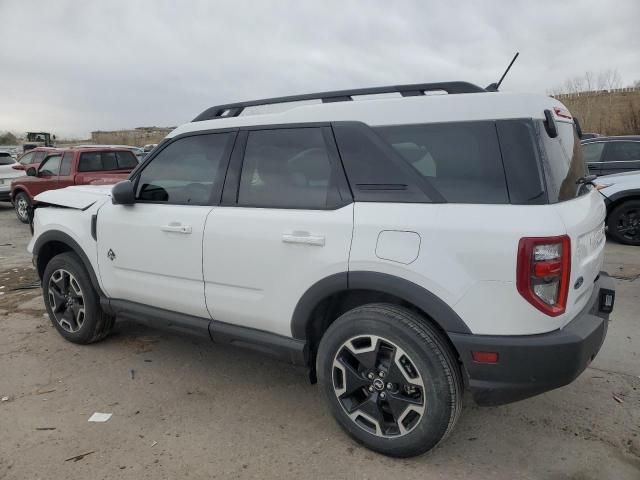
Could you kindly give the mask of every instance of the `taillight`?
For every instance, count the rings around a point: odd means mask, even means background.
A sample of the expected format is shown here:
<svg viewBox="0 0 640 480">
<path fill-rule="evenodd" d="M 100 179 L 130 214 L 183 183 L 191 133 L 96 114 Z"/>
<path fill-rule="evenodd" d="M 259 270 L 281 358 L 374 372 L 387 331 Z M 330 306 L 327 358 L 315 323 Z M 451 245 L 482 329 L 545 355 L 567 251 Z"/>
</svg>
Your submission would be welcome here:
<svg viewBox="0 0 640 480">
<path fill-rule="evenodd" d="M 25 167 L 21 164 L 15 164 L 17 165 L 13 165 L 12 168 L 16 170 L 25 170 Z"/>
<path fill-rule="evenodd" d="M 520 239 L 518 248 L 517 271 L 517 288 L 520 294 L 537 309 L 550 316 L 557 316 L 565 312 L 566 308 L 569 287 L 571 260 L 571 253 L 570 238 L 566 235 L 554 237 L 527 237 Z"/>
</svg>

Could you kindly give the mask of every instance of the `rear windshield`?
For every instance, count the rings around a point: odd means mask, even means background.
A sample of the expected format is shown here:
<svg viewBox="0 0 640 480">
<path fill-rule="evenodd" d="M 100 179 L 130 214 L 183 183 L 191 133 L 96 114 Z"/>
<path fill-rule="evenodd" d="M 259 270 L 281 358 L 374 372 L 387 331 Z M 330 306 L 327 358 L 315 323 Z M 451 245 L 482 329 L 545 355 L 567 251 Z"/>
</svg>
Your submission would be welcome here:
<svg viewBox="0 0 640 480">
<path fill-rule="evenodd" d="M 509 203 L 509 198 L 495 123 L 491 120 L 490 121 L 464 122 L 391 126 L 374 128 L 412 167 L 416 173 L 422 176 L 450 203 L 478 203 L 501 204 Z"/>
<path fill-rule="evenodd" d="M 542 163 L 546 184 L 549 203 L 556 203 L 573 199 L 582 194 L 586 193 L 590 190 L 576 183 L 580 178 L 588 175 L 581 144 L 575 131 L 573 123 L 557 121 L 558 134 L 557 138 L 550 138 L 545 129 L 543 121 L 534 121 L 540 145 Z"/>
</svg>

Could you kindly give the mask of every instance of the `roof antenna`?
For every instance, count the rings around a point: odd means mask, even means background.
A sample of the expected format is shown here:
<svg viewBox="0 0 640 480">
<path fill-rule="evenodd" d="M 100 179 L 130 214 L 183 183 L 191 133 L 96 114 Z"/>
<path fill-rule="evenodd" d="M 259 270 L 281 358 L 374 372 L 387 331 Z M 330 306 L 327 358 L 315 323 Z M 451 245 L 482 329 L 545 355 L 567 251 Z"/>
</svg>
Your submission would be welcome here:
<svg viewBox="0 0 640 480">
<path fill-rule="evenodd" d="M 519 55 L 519 52 L 516 52 L 513 58 L 506 69 L 499 81 L 497 83 L 493 83 L 489 85 L 485 88 L 485 90 L 494 92 L 498 90 L 502 82 L 511 68 L 515 61 Z"/>
</svg>

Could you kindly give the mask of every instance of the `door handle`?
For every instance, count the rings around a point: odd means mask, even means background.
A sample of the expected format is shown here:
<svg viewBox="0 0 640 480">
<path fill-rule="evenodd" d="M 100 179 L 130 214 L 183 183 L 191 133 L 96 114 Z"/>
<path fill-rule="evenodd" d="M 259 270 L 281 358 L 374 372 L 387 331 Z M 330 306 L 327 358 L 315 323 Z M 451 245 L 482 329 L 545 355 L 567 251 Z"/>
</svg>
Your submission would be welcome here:
<svg viewBox="0 0 640 480">
<path fill-rule="evenodd" d="M 282 236 L 282 241 L 285 243 L 292 243 L 309 245 L 316 246 L 325 246 L 325 236 L 319 235 L 312 235 L 308 232 L 299 231 L 295 231 L 291 233 L 284 233 Z"/>
<path fill-rule="evenodd" d="M 162 226 L 161 229 L 162 231 L 167 232 L 187 234 L 191 234 L 192 232 L 192 227 L 188 225 L 184 225 L 177 223 L 173 223 L 173 222 L 168 225 Z"/>
</svg>

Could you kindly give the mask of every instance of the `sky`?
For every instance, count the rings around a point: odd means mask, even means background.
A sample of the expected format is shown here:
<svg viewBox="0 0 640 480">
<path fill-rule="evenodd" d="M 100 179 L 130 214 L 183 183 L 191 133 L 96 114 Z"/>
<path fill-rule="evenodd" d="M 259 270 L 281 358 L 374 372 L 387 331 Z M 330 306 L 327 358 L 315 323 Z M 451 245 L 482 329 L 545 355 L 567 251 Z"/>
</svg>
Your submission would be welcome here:
<svg viewBox="0 0 640 480">
<path fill-rule="evenodd" d="M 77 0 L 0 0 L 0 131 L 45 130 L 62 137 L 85 138 L 91 131 L 151 126 L 175 126 L 189 121 L 209 106 L 259 98 L 331 90 L 408 83 L 464 80 L 484 86 L 497 80 L 517 50 L 521 55 L 502 85 L 502 90 L 547 93 L 571 77 L 615 68 L 626 86 L 640 79 L 640 0 L 579 0 L 441 1 L 432 0 L 286 1 L 111 0 L 104 2 Z"/>
</svg>

